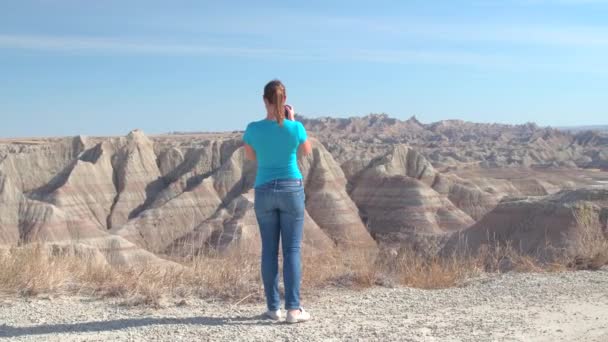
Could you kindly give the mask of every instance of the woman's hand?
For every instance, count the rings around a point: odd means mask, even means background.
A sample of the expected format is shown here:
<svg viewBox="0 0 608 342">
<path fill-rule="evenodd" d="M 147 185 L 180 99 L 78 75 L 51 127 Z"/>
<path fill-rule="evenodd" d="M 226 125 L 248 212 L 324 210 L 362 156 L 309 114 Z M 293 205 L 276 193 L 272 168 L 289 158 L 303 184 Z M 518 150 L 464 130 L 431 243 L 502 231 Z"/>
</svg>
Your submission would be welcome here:
<svg viewBox="0 0 608 342">
<path fill-rule="evenodd" d="M 293 121 L 295 120 L 295 112 L 292 106 L 287 104 L 285 106 L 286 115 L 287 115 L 286 119 Z"/>
</svg>

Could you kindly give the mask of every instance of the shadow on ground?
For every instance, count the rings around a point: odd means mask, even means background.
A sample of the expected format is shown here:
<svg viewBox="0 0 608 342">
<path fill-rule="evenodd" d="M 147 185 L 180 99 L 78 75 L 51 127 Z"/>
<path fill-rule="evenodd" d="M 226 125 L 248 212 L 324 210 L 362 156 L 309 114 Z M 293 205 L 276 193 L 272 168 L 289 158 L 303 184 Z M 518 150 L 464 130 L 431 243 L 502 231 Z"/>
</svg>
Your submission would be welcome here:
<svg viewBox="0 0 608 342">
<path fill-rule="evenodd" d="M 63 333 L 86 333 L 95 332 L 116 331 L 131 328 L 154 326 L 173 325 L 203 325 L 207 326 L 238 325 L 270 325 L 276 323 L 265 319 L 262 315 L 252 317 L 236 317 L 232 318 L 210 317 L 163 318 L 153 317 L 134 319 L 122 319 L 102 321 L 87 322 L 60 324 L 48 324 L 35 326 L 19 327 L 14 327 L 6 325 L 0 325 L 0 338 Z"/>
</svg>

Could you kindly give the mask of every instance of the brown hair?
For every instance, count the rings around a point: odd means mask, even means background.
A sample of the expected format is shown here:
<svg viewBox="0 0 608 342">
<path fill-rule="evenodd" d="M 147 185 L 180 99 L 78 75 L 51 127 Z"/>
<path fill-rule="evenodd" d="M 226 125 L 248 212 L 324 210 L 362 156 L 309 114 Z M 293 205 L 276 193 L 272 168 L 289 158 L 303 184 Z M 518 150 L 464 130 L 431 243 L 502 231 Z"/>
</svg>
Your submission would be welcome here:
<svg viewBox="0 0 608 342">
<path fill-rule="evenodd" d="M 275 109 L 274 115 L 276 120 L 281 127 L 285 118 L 285 111 L 286 91 L 285 87 L 281 81 L 275 79 L 266 84 L 264 88 L 264 98 L 272 105 L 274 105 Z"/>
</svg>

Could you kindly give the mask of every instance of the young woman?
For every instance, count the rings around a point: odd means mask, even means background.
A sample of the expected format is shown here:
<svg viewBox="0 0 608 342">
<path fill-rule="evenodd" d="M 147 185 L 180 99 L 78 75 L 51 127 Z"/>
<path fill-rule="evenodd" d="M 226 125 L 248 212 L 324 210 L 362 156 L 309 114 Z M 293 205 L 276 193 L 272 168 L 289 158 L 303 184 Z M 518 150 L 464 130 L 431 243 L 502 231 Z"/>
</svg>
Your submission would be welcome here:
<svg viewBox="0 0 608 342">
<path fill-rule="evenodd" d="M 244 135 L 246 157 L 251 160 L 257 160 L 258 166 L 255 184 L 255 194 L 254 207 L 261 234 L 262 246 L 261 269 L 268 311 L 264 315 L 275 320 L 281 320 L 281 315 L 278 282 L 278 258 L 279 240 L 282 240 L 283 260 L 283 275 L 285 290 L 285 307 L 287 311 L 286 322 L 291 323 L 305 322 L 311 317 L 300 305 L 301 259 L 301 246 L 305 205 L 305 197 L 301 174 L 297 162 L 297 154 L 306 155 L 312 151 L 305 129 L 301 123 L 294 120 L 293 108 L 285 105 L 286 93 L 284 85 L 279 80 L 273 80 L 264 87 L 263 99 L 266 109 L 266 118 L 249 124 Z"/>
</svg>

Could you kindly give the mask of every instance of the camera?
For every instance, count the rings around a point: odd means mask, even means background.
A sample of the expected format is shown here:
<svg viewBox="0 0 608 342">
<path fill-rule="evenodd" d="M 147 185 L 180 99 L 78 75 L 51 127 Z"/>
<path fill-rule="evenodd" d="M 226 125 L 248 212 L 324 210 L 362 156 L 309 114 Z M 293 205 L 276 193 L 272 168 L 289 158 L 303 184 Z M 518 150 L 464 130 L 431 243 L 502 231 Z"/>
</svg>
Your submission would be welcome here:
<svg viewBox="0 0 608 342">
<path fill-rule="evenodd" d="M 285 111 L 284 113 L 285 119 L 289 120 L 289 111 L 290 109 L 293 110 L 292 106 L 291 106 L 287 104 L 285 106 Z"/>
</svg>

